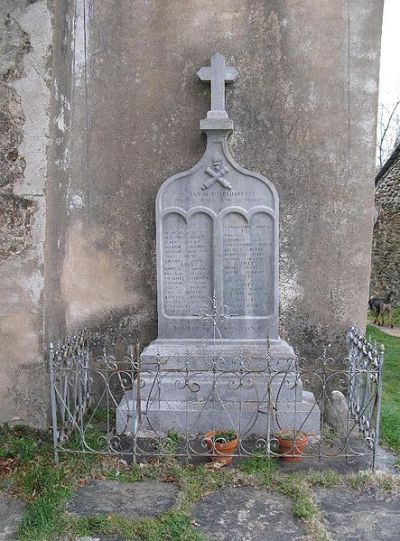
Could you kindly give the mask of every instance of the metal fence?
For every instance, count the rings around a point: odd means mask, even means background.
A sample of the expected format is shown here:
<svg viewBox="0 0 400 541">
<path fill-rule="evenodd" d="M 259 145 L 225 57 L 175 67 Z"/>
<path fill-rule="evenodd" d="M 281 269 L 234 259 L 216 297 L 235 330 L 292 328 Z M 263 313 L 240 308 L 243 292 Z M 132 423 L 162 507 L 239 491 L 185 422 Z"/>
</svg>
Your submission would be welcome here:
<svg viewBox="0 0 400 541">
<path fill-rule="evenodd" d="M 60 453 L 89 453 L 119 455 L 134 462 L 157 457 L 180 457 L 189 461 L 220 460 L 220 444 L 233 440 L 237 447 L 228 454 L 234 457 L 248 457 L 255 453 L 292 460 L 322 461 L 365 457 L 374 469 L 379 438 L 379 424 L 382 383 L 383 347 L 369 341 L 353 326 L 348 333 L 349 355 L 344 361 L 329 357 L 326 347 L 318 359 L 310 360 L 297 357 L 278 361 L 271 356 L 271 347 L 266 347 L 256 360 L 247 358 L 244 352 L 236 359 L 228 363 L 219 355 L 197 358 L 199 351 L 186 351 L 184 364 L 178 367 L 172 359 L 157 356 L 153 362 L 141 363 L 138 345 L 129 347 L 125 358 L 116 358 L 111 350 L 103 349 L 102 355 L 95 355 L 91 346 L 90 333 L 84 330 L 58 346 L 50 345 L 49 353 L 52 417 L 55 460 L 59 460 Z M 300 444 L 304 434 L 306 446 L 303 451 Z M 284 449 L 281 439 L 291 442 Z M 224 431 L 215 437 L 214 431 Z"/>
</svg>

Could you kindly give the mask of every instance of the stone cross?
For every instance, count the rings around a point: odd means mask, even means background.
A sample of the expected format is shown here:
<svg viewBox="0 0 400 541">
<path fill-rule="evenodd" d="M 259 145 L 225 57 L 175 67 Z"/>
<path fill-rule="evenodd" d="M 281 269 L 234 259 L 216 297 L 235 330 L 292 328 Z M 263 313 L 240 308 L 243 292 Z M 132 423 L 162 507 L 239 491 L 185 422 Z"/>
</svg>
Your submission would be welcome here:
<svg viewBox="0 0 400 541">
<path fill-rule="evenodd" d="M 224 56 L 216 52 L 211 59 L 211 67 L 202 67 L 197 73 L 201 81 L 205 82 L 210 81 L 211 83 L 211 111 L 221 111 L 225 112 L 225 83 L 231 83 L 235 81 L 238 75 L 238 71 L 233 67 L 226 66 Z"/>
</svg>

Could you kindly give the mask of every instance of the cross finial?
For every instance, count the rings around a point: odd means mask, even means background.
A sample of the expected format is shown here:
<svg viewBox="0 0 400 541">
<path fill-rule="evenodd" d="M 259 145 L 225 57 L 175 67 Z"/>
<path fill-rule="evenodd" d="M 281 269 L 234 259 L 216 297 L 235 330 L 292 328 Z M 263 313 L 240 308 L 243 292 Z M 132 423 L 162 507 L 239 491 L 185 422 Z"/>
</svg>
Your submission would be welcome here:
<svg viewBox="0 0 400 541">
<path fill-rule="evenodd" d="M 235 81 L 238 75 L 238 71 L 234 67 L 226 66 L 224 56 L 218 53 L 214 53 L 211 59 L 211 67 L 202 67 L 197 73 L 201 81 L 211 81 L 211 111 L 216 111 L 225 113 L 220 116 L 226 116 L 225 105 L 225 83 L 231 83 Z"/>
</svg>

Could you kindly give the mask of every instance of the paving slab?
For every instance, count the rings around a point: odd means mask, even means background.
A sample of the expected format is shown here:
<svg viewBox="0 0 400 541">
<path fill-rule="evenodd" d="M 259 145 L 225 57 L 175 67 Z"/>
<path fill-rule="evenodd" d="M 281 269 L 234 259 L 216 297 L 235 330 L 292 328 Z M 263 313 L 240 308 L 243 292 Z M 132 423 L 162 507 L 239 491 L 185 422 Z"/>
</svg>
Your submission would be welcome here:
<svg viewBox="0 0 400 541">
<path fill-rule="evenodd" d="M 103 537 L 94 536 L 96 537 L 90 537 L 87 536 L 83 537 L 75 538 L 74 541 L 125 541 L 119 538 Z M 56 541 L 65 541 L 61 539 L 60 539 Z"/>
<path fill-rule="evenodd" d="M 193 518 L 202 533 L 212 540 L 219 541 L 230 541 L 234 540 L 247 541 L 305 541 L 309 539 L 305 534 L 303 526 L 293 518 L 291 501 L 283 496 L 271 493 L 269 490 L 250 487 L 221 489 L 205 497 L 194 506 L 193 513 Z"/>
<path fill-rule="evenodd" d="M 76 538 L 75 537 L 73 541 L 126 541 L 122 539 L 120 538 L 110 537 L 106 537 L 100 536 L 102 537 L 95 536 L 93 537 L 87 536 L 83 537 L 80 537 Z M 72 541 L 70 537 L 68 537 L 68 540 L 65 538 L 60 538 L 54 541 Z"/>
<path fill-rule="evenodd" d="M 164 483 L 153 481 L 147 481 L 132 483 L 122 483 L 115 481 L 91 481 L 75 493 L 67 505 L 67 510 L 83 516 L 94 516 L 104 514 L 116 514 L 130 519 L 143 518 L 153 518 L 168 510 L 174 504 L 177 491 L 176 486 L 170 483 Z"/>
<path fill-rule="evenodd" d="M 121 538 L 109 537 L 101 537 L 95 536 L 93 537 L 87 536 L 83 537 L 79 537 L 74 539 L 74 541 L 126 541 L 122 539 Z M 64 539 L 59 539 L 55 541 L 67 541 Z M 71 538 L 69 536 L 68 541 L 70 541 Z"/>
<path fill-rule="evenodd" d="M 321 510 L 325 527 L 334 541 L 396 541 L 400 539 L 400 496 L 390 496 L 377 493 L 361 493 L 350 490 L 320 490 L 315 493 L 315 499 Z"/>
<path fill-rule="evenodd" d="M 4 494 L 0 494 L 0 541 L 13 541 L 15 538 L 15 534 L 24 509 L 24 504 L 18 500 L 10 497 Z"/>
<path fill-rule="evenodd" d="M 122 539 L 121 538 L 109 537 L 100 537 L 94 536 L 96 537 L 80 537 L 73 541 L 126 541 Z"/>
</svg>

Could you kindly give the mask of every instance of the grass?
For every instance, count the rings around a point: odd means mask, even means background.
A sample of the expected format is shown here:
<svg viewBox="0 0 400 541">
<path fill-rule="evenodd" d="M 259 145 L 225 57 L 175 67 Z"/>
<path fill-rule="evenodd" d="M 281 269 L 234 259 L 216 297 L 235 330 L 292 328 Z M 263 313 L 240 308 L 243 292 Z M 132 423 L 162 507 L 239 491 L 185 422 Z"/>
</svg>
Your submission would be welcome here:
<svg viewBox="0 0 400 541">
<path fill-rule="evenodd" d="M 253 454 L 255 455 L 245 460 L 239 465 L 239 469 L 244 472 L 249 474 L 253 474 L 258 476 L 262 484 L 270 485 L 277 473 L 278 469 L 276 459 L 269 458 L 258 454 Z"/>
<path fill-rule="evenodd" d="M 400 338 L 390 336 L 372 326 L 368 326 L 367 331 L 367 335 L 385 345 L 385 355 L 383 375 L 383 390 L 382 403 L 381 426 L 381 441 L 383 445 L 400 455 Z"/>
<path fill-rule="evenodd" d="M 41 452 L 45 452 L 51 450 L 51 440 L 50 435 L 27 427 L 16 427 L 11 429 L 6 425 L 0 426 L 0 458 L 17 458 L 20 464 L 25 464 L 37 456 Z"/>
<path fill-rule="evenodd" d="M 170 430 L 167 434 L 165 439 L 160 443 L 159 447 L 161 452 L 167 455 L 174 456 L 177 451 L 179 444 L 182 440 L 175 430 Z"/>
<path fill-rule="evenodd" d="M 131 520 L 122 517 L 110 515 L 106 515 L 99 517 L 64 517 L 61 523 L 62 533 L 69 538 L 73 538 L 77 536 L 116 535 L 120 536 L 131 541 L 160 541 L 161 539 L 167 541 L 203 541 L 204 537 L 195 531 L 188 516 L 180 512 L 172 511 L 165 514 L 157 520 Z"/>
<path fill-rule="evenodd" d="M 318 509 L 311 496 L 302 494 L 301 496 L 297 497 L 293 505 L 293 514 L 296 518 L 301 519 L 308 519 L 312 517 L 318 513 Z"/>
<path fill-rule="evenodd" d="M 0 432 L 0 460 L 7 464 L 11 460 L 14 467 L 10 470 L 2 470 L 0 461 L 0 490 L 6 491 L 26 502 L 25 511 L 22 518 L 17 536 L 18 541 L 44 541 L 60 535 L 72 540 L 76 536 L 115 535 L 134 541 L 200 541 L 204 538 L 193 526 L 190 516 L 191 505 L 200 497 L 229 483 L 232 476 L 232 470 L 209 472 L 201 468 L 179 467 L 171 457 L 157 465 L 129 466 L 120 463 L 114 458 L 92 455 L 65 454 L 61 466 L 54 466 L 50 434 L 36 432 L 21 428 L 15 429 L 4 427 Z M 135 482 L 147 478 L 177 483 L 179 490 L 176 503 L 172 510 L 157 519 L 141 520 L 130 520 L 119 516 L 107 515 L 100 517 L 79 517 L 65 512 L 66 501 L 76 489 L 90 479 L 116 479 L 122 482 Z M 178 436 L 172 432 L 168 436 L 166 443 L 172 448 L 180 443 Z M 97 440 L 97 434 L 94 430 L 90 438 L 94 444 Z"/>
</svg>

